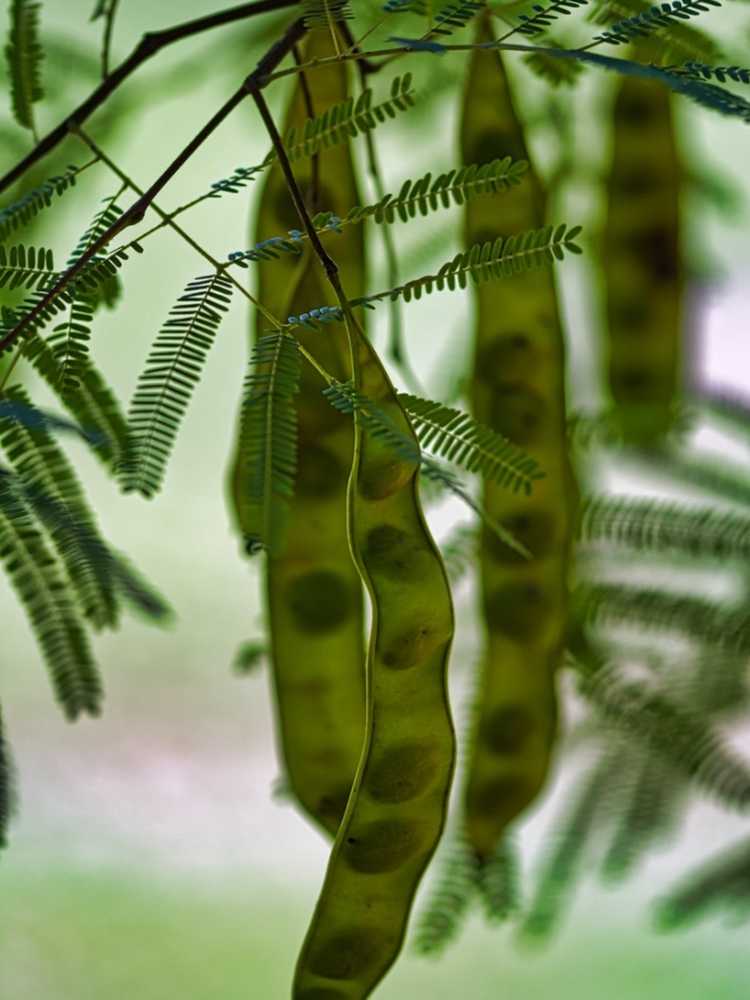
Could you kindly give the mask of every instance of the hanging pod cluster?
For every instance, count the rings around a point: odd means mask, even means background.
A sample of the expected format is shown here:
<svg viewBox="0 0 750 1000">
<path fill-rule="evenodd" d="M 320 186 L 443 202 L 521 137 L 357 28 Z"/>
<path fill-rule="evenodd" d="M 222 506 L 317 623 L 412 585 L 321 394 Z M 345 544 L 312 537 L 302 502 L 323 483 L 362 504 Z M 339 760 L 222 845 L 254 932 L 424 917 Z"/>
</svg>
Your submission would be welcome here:
<svg viewBox="0 0 750 1000">
<path fill-rule="evenodd" d="M 480 554 L 481 594 L 485 639 L 475 723 L 465 788 L 465 837 L 481 863 L 487 864 L 500 845 L 505 829 L 536 797 L 547 778 L 556 730 L 555 673 L 561 661 L 566 630 L 567 576 L 576 491 L 566 451 L 564 346 L 553 276 L 545 269 L 516 276 L 513 281 L 481 284 L 475 290 L 475 343 L 471 398 L 474 416 L 525 449 L 546 472 L 531 496 L 513 495 L 490 482 L 484 484 L 484 509 L 527 547 L 529 560 L 502 544 L 492 532 L 483 528 Z M 528 153 L 500 55 L 475 50 L 469 61 L 460 132 L 463 162 L 482 162 L 507 155 L 528 160 Z M 517 188 L 499 204 L 480 198 L 466 204 L 466 239 L 468 246 L 544 224 L 544 201 L 539 181 L 531 168 Z M 476 41 L 481 43 L 492 39 L 489 16 L 479 21 Z"/>
<path fill-rule="evenodd" d="M 326 383 L 309 364 L 304 366 L 296 399 L 298 444 L 295 492 L 285 509 L 277 540 L 268 553 L 265 571 L 268 628 L 280 747 L 290 791 L 301 807 L 323 830 L 334 836 L 344 811 L 362 745 L 364 726 L 364 628 L 362 584 L 350 554 L 346 525 L 346 492 L 354 445 L 351 419 L 333 409 L 321 395 Z M 258 262 L 258 299 L 268 312 L 282 320 L 315 304 L 333 302 L 318 263 L 307 245 L 303 254 Z M 298 160 L 294 168 L 309 212 L 331 211 L 341 216 L 360 200 L 349 145 L 345 143 L 322 150 L 315 158 Z M 338 63 L 295 78 L 283 129 L 302 128 L 307 119 L 348 98 L 348 63 Z M 299 229 L 300 221 L 277 162 L 269 170 L 261 193 L 253 243 Z M 304 329 L 297 331 L 298 340 L 328 372 L 345 381 L 351 374 L 344 326 L 332 325 L 322 334 Z M 324 238 L 335 241 L 330 250 L 341 260 L 341 276 L 351 295 L 363 295 L 365 288 L 364 227 L 353 226 Z M 233 498 L 236 515 L 246 540 L 255 536 L 254 513 L 247 501 L 247 472 L 238 453 L 233 472 Z M 330 31 L 317 29 L 309 32 L 299 58 L 306 60 L 334 55 Z M 269 329 L 269 321 L 258 311 L 256 315 L 256 338 Z"/>
<path fill-rule="evenodd" d="M 674 419 L 676 397 L 680 387 L 682 362 L 684 269 L 680 249 L 680 220 L 681 170 L 669 90 L 655 82 L 636 77 L 626 77 L 617 89 L 613 110 L 612 156 L 607 185 L 607 211 L 602 243 L 603 273 L 606 291 L 606 321 L 607 325 L 606 378 L 619 430 L 627 440 L 640 444 L 651 444 L 668 430 Z"/>
</svg>

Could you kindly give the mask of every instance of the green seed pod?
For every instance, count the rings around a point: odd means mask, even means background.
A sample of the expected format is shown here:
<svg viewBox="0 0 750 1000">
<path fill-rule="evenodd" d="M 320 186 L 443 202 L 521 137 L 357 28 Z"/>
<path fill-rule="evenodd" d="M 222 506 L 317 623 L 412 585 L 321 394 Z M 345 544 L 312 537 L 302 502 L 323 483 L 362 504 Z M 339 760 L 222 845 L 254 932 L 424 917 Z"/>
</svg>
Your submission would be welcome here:
<svg viewBox="0 0 750 1000">
<path fill-rule="evenodd" d="M 655 82 L 629 76 L 619 85 L 614 102 L 612 158 L 607 183 L 607 211 L 602 250 L 607 325 L 606 378 L 620 429 L 627 439 L 639 444 L 653 443 L 668 430 L 675 416 L 675 398 L 681 379 L 684 272 L 680 248 L 679 206 L 681 173 L 669 91 Z"/>
<path fill-rule="evenodd" d="M 364 727 L 364 633 L 362 585 L 350 552 L 346 529 L 346 491 L 354 444 L 351 421 L 328 405 L 321 393 L 325 383 L 310 365 L 304 365 L 296 402 L 298 414 L 298 456 L 295 495 L 291 501 L 281 550 L 269 555 L 266 567 L 267 614 L 281 751 L 291 791 L 305 812 L 328 833 L 335 834 L 344 810 L 362 746 Z M 333 301 L 309 246 L 301 258 L 285 255 L 276 260 L 259 263 L 258 298 L 279 319 Z M 316 160 L 295 160 L 294 169 L 310 211 L 329 210 L 341 215 L 359 199 L 350 148 L 343 143 L 321 151 Z M 316 115 L 348 96 L 348 66 L 343 62 L 307 75 L 307 99 L 299 77 L 290 99 L 283 130 L 303 127 L 311 104 Z M 269 171 L 261 193 L 254 243 L 301 227 L 280 168 L 275 164 Z M 345 380 L 351 372 L 345 329 L 335 324 L 324 333 L 299 329 L 295 335 L 327 371 Z M 342 259 L 342 272 L 354 296 L 365 293 L 364 228 L 350 225 L 340 235 L 326 234 L 333 254 Z M 328 29 L 310 31 L 303 54 L 305 60 L 334 54 Z M 233 505 L 244 536 L 252 533 L 243 508 L 241 463 L 234 462 Z M 261 314 L 256 315 L 256 336 L 270 327 Z"/>
<path fill-rule="evenodd" d="M 531 497 L 518 496 L 487 481 L 484 486 L 484 505 L 489 514 L 514 534 L 533 555 L 527 561 L 500 543 L 489 529 L 483 532 L 480 556 L 482 605 L 486 634 L 480 681 L 477 726 L 469 759 L 465 804 L 466 837 L 482 862 L 491 859 L 507 825 L 537 796 L 546 778 L 556 730 L 555 672 L 561 660 L 566 618 L 567 570 L 575 492 L 565 444 L 564 347 L 552 272 L 540 270 L 515 276 L 510 282 L 484 283 L 476 288 L 476 335 L 471 400 L 475 417 L 524 447 L 543 469 L 545 478 L 535 483 Z M 469 163 L 507 155 L 528 160 L 528 153 L 500 56 L 476 50 L 469 61 L 460 136 L 463 161 Z M 488 197 L 471 200 L 466 205 L 466 245 L 544 225 L 544 201 L 538 178 L 530 168 L 519 187 L 495 204 Z M 492 37 L 488 19 L 480 20 L 477 40 L 482 43 Z"/>
<path fill-rule="evenodd" d="M 356 448 L 349 490 L 349 520 L 352 551 L 372 602 L 372 627 L 367 663 L 367 723 L 364 747 L 349 804 L 335 841 L 322 892 L 298 962 L 293 994 L 295 1000 L 328 996 L 354 1000 L 367 998 L 399 954 L 416 888 L 442 832 L 454 762 L 455 740 L 448 706 L 445 674 L 454 624 L 450 593 L 442 561 L 426 526 L 419 501 L 417 469 L 365 433 L 356 417 Z M 385 411 L 401 433 L 417 441 L 377 355 L 356 329 L 352 329 L 355 374 L 361 392 Z"/>
</svg>

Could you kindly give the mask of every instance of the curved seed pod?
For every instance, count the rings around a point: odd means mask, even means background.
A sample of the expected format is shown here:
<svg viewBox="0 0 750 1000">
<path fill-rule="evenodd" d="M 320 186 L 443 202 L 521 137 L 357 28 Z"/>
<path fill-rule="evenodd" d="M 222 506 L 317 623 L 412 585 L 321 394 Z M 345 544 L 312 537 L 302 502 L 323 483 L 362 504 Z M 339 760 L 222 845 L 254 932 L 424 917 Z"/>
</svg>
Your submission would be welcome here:
<svg viewBox="0 0 750 1000">
<path fill-rule="evenodd" d="M 683 316 L 684 269 L 680 249 L 679 203 L 681 174 L 669 90 L 647 80 L 629 76 L 619 86 L 614 103 L 612 156 L 608 182 L 607 214 L 603 237 L 602 255 L 606 297 L 607 347 L 606 378 L 623 436 L 642 445 L 654 442 L 668 430 L 676 415 L 675 398 L 680 383 Z"/>
<path fill-rule="evenodd" d="M 445 674 L 454 624 L 450 592 L 440 554 L 427 528 L 419 502 L 417 467 L 381 441 L 372 439 L 355 416 L 356 447 L 349 489 L 349 527 L 352 550 L 372 603 L 372 624 L 366 674 L 367 714 L 366 738 L 351 797 L 335 842 L 321 895 L 298 962 L 293 993 L 295 1000 L 364 1000 L 395 960 L 402 944 L 413 896 L 442 831 L 454 763 L 455 741 L 448 705 Z M 398 430 L 416 444 L 416 439 L 379 359 L 357 328 L 351 330 L 354 374 L 357 387 L 386 413 Z"/>
<path fill-rule="evenodd" d="M 364 727 L 364 637 L 362 584 L 351 556 L 346 531 L 346 489 L 353 451 L 352 421 L 330 407 L 320 393 L 325 384 L 310 365 L 303 366 L 298 403 L 298 456 L 295 495 L 290 502 L 283 547 L 267 556 L 266 581 L 269 632 L 280 745 L 292 794 L 309 816 L 328 833 L 335 834 L 344 810 L 361 750 Z M 258 298 L 279 319 L 331 300 L 329 289 L 320 281 L 318 264 L 307 251 L 300 259 L 287 255 L 259 264 Z M 299 160 L 294 167 L 310 211 L 329 210 L 343 215 L 359 198 L 350 149 L 344 144 L 322 151 L 316 160 Z M 347 65 L 343 63 L 312 73 L 292 91 L 284 129 L 303 126 L 311 106 L 315 114 L 348 97 Z M 254 238 L 257 242 L 301 226 L 280 169 L 276 164 L 269 170 L 261 196 Z M 324 335 L 304 329 L 296 332 L 299 340 L 329 372 L 344 380 L 351 374 L 345 329 L 336 323 Z M 353 226 L 323 239 L 335 241 L 330 250 L 342 259 L 342 274 L 353 294 L 364 294 L 364 239 L 362 227 Z M 305 60 L 334 54 L 328 29 L 310 31 L 303 56 Z M 236 514 L 246 537 L 253 533 L 242 498 L 242 468 L 237 460 L 234 467 L 233 498 Z M 256 318 L 257 337 L 269 326 L 260 314 Z"/>
<path fill-rule="evenodd" d="M 556 730 L 555 672 L 561 661 L 566 619 L 566 577 L 576 493 L 565 443 L 564 346 L 552 273 L 541 270 L 515 276 L 512 282 L 487 283 L 476 287 L 476 337 L 471 395 L 474 416 L 525 448 L 546 473 L 529 497 L 518 496 L 485 481 L 484 506 L 489 513 L 520 540 L 533 555 L 529 561 L 497 543 L 489 530 L 483 532 L 480 556 L 482 602 L 486 632 L 475 737 L 469 760 L 465 807 L 467 836 L 481 862 L 489 861 L 507 825 L 536 797 L 546 778 Z M 461 148 L 464 162 L 479 162 L 506 155 L 528 160 L 528 154 L 500 56 L 476 50 L 470 60 L 461 125 Z M 488 199 L 477 198 L 466 205 L 466 235 L 468 245 L 544 224 L 543 196 L 535 173 L 530 169 L 517 189 L 496 206 Z M 480 20 L 477 40 L 482 43 L 492 37 L 487 19 Z"/>
</svg>

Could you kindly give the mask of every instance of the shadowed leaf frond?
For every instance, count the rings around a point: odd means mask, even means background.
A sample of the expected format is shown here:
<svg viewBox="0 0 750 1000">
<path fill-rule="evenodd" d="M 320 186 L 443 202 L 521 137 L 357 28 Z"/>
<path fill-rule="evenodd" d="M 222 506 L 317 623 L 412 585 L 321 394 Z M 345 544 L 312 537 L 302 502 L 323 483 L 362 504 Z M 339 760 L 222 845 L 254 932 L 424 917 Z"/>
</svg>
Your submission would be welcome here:
<svg viewBox="0 0 750 1000">
<path fill-rule="evenodd" d="M 608 719 L 634 735 L 642 744 L 645 739 L 647 744 L 698 785 L 730 807 L 742 811 L 750 807 L 750 767 L 729 748 L 702 715 L 673 704 L 657 690 L 623 678 L 614 667 L 602 667 L 592 670 L 590 662 L 582 667 L 585 677 L 580 689 Z"/>
<path fill-rule="evenodd" d="M 487 919 L 490 923 L 499 923 L 505 921 L 520 908 L 519 872 L 520 866 L 518 856 L 510 839 L 506 835 L 498 844 L 492 856 L 481 865 L 477 878 L 480 899 Z"/>
<path fill-rule="evenodd" d="M 201 377 L 205 361 L 231 299 L 232 284 L 222 272 L 216 272 L 190 281 L 172 309 L 157 337 L 133 397 L 129 417 L 132 439 L 131 453 L 119 469 L 125 492 L 137 491 L 149 499 L 159 490 L 179 426 L 195 387 Z"/>
<path fill-rule="evenodd" d="M 399 393 L 397 398 L 408 415 L 422 446 L 429 449 L 438 456 L 509 489 L 529 495 L 534 482 L 544 477 L 536 461 L 528 456 L 523 450 L 467 413 L 405 393 Z"/>
<path fill-rule="evenodd" d="M 264 549 L 274 554 L 282 547 L 285 516 L 294 491 L 297 459 L 297 417 L 294 398 L 299 390 L 301 366 L 300 355 L 296 340 L 285 332 L 275 332 L 260 338 L 252 353 L 249 373 L 246 381 L 240 431 L 240 451 L 243 474 L 243 504 L 245 511 L 244 524 L 249 525 L 247 544 L 249 553 Z"/>
<path fill-rule="evenodd" d="M 0 849 L 7 847 L 7 833 L 12 813 L 13 793 L 12 780 L 12 765 L 8 743 L 5 734 L 3 716 L 0 708 Z"/>
<path fill-rule="evenodd" d="M 562 260 L 566 252 L 581 253 L 574 241 L 580 232 L 580 227 L 568 228 L 563 224 L 556 228 L 549 226 L 472 246 L 468 251 L 460 253 L 442 266 L 436 274 L 423 276 L 389 290 L 352 300 L 351 304 L 369 306 L 377 301 L 402 298 L 406 302 L 416 300 L 435 291 L 465 289 L 470 279 L 476 283 L 507 277 L 551 264 L 555 259 Z"/>
<path fill-rule="evenodd" d="M 531 903 L 522 920 L 520 931 L 525 938 L 541 940 L 548 938 L 558 924 L 580 872 L 607 784 L 611 781 L 612 757 L 605 753 L 592 767 L 576 788 L 572 805 L 563 820 L 557 820 L 547 840 L 551 845 L 542 867 Z"/>
<path fill-rule="evenodd" d="M 21 244 L 6 248 L 0 244 L 0 288 L 43 288 L 58 276 L 54 270 L 54 260 L 52 250 L 41 248 L 27 247 Z"/>
<path fill-rule="evenodd" d="M 528 162 L 523 160 L 513 161 L 510 156 L 483 164 L 473 164 L 441 174 L 433 179 L 430 172 L 415 181 L 406 179 L 397 195 L 387 194 L 379 202 L 366 206 L 356 206 L 349 210 L 342 220 L 343 225 L 371 217 L 377 224 L 394 222 L 398 217 L 403 223 L 418 216 L 425 216 L 441 207 L 448 208 L 452 204 L 461 205 L 475 196 L 506 191 L 521 181 L 528 168 Z"/>
<path fill-rule="evenodd" d="M 463 838 L 457 837 L 452 841 L 440 862 L 437 878 L 417 922 L 414 943 L 415 950 L 421 955 L 436 955 L 443 951 L 457 936 L 477 888 L 478 864 L 473 852 Z"/>
<path fill-rule="evenodd" d="M 0 210 L 0 242 L 4 242 L 11 234 L 34 219 L 40 212 L 51 205 L 55 197 L 60 197 L 74 186 L 79 175 L 97 160 L 93 160 L 81 167 L 70 165 L 62 174 L 51 177 L 12 203 Z"/>
<path fill-rule="evenodd" d="M 12 484 L 12 474 L 0 470 L 0 560 L 4 565 L 10 581 L 24 607 L 50 673 L 56 697 L 68 718 L 73 719 L 84 712 L 94 715 L 100 713 L 101 689 L 97 670 L 91 655 L 86 635 L 54 556 L 49 550 L 31 512 Z"/>
<path fill-rule="evenodd" d="M 688 875 L 656 906 L 656 924 L 663 930 L 674 930 L 697 922 L 713 910 L 724 909 L 731 911 L 735 923 L 750 920 L 750 840 L 746 840 L 719 854 Z"/>
<path fill-rule="evenodd" d="M 607 31 L 595 37 L 594 41 L 615 45 L 628 44 L 632 41 L 649 35 L 659 28 L 668 27 L 675 20 L 684 21 L 703 13 L 713 7 L 721 7 L 721 0 L 674 0 L 674 2 L 655 5 L 642 13 L 614 22 Z"/>
<path fill-rule="evenodd" d="M 404 112 L 414 105 L 416 98 L 410 72 L 393 79 L 388 97 L 373 105 L 373 91 L 367 88 L 356 99 L 352 97 L 338 104 L 333 105 L 314 117 L 307 119 L 301 128 L 293 128 L 284 136 L 284 144 L 290 161 L 308 158 L 323 149 L 346 142 L 350 139 L 371 130 Z M 263 166 L 275 161 L 276 154 L 271 150 Z"/>
<path fill-rule="evenodd" d="M 389 415 L 368 398 L 354 389 L 351 384 L 334 382 L 323 390 L 323 394 L 332 406 L 341 412 L 356 416 L 366 433 L 386 444 L 398 455 L 400 460 L 415 467 L 415 471 L 421 467 L 422 474 L 456 495 L 474 511 L 498 536 L 502 542 L 525 558 L 530 558 L 530 553 L 476 501 L 453 473 L 431 457 L 424 454 L 417 443 L 394 424 Z"/>
<path fill-rule="evenodd" d="M 301 14 L 307 27 L 325 27 L 332 26 L 335 22 L 353 17 L 350 0 L 300 0 Z"/>
<path fill-rule="evenodd" d="M 710 66 L 697 61 L 688 61 L 681 65 L 665 67 L 665 71 L 691 79 L 700 80 L 715 80 L 720 83 L 732 82 L 743 84 L 750 84 L 750 69 L 737 66 Z"/>
<path fill-rule="evenodd" d="M 750 555 L 750 518 L 737 514 L 661 501 L 608 496 L 587 498 L 582 505 L 579 526 L 579 538 L 585 542 L 601 542 L 648 552 L 675 552 L 698 558 L 727 559 L 747 559 Z"/>
<path fill-rule="evenodd" d="M 580 584 L 573 592 L 573 612 L 583 622 L 601 627 L 632 626 L 645 630 L 675 632 L 694 640 L 706 643 L 718 651 L 744 654 L 750 652 L 750 618 L 746 608 L 727 606 L 721 603 L 685 594 L 613 583 Z"/>
<path fill-rule="evenodd" d="M 519 22 L 515 30 L 527 36 L 532 37 L 540 35 L 555 21 L 561 17 L 569 15 L 575 12 L 580 8 L 586 6 L 589 0 L 554 0 L 547 4 L 534 4 L 532 8 L 533 13 L 526 15 L 519 15 Z"/>
<path fill-rule="evenodd" d="M 117 607 L 106 548 L 96 529 L 94 516 L 85 498 L 82 487 L 69 461 L 52 437 L 42 418 L 33 427 L 5 417 L 0 420 L 0 444 L 14 467 L 24 490 L 23 498 L 38 520 L 47 527 L 51 539 L 66 570 L 83 615 L 97 628 L 114 627 L 117 623 Z M 35 410 L 25 390 L 16 386 L 6 390 L 7 399 L 29 410 Z"/>
<path fill-rule="evenodd" d="M 41 66 L 43 59 L 43 52 L 39 37 L 39 18 L 40 4 L 31 0 L 11 0 L 10 9 L 11 26 L 7 44 L 5 49 L 10 85 L 11 106 L 14 118 L 18 124 L 35 132 L 33 104 L 43 98 L 44 94 L 41 77 Z"/>
</svg>

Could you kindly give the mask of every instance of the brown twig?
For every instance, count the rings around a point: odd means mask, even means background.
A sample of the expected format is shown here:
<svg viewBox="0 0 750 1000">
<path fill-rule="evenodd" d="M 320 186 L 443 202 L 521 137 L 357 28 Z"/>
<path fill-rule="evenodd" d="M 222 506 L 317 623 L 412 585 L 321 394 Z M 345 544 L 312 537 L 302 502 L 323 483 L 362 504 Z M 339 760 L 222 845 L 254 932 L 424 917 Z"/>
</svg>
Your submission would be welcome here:
<svg viewBox="0 0 750 1000">
<path fill-rule="evenodd" d="M 255 2 L 243 4 L 155 32 L 146 33 L 129 57 L 107 76 L 85 101 L 65 120 L 38 142 L 28 155 L 0 179 L 0 192 L 6 190 L 34 165 L 60 144 L 69 133 L 71 124 L 79 125 L 84 123 L 95 110 L 99 108 L 120 85 L 146 61 L 162 49 L 176 42 L 213 28 L 223 26 L 259 14 L 294 6 L 298 0 L 255 0 Z"/>
<path fill-rule="evenodd" d="M 96 240 L 90 245 L 72 267 L 68 268 L 46 292 L 40 300 L 0 342 L 0 354 L 17 341 L 60 293 L 72 282 L 96 255 L 107 244 L 122 230 L 141 221 L 146 211 L 158 194 L 186 162 L 244 98 L 250 93 L 260 93 L 260 88 L 266 85 L 268 76 L 306 32 L 303 21 L 299 20 L 292 23 L 285 33 L 267 52 L 241 86 L 225 103 L 149 188 Z"/>
</svg>

